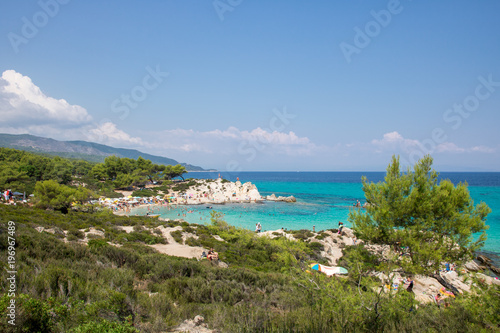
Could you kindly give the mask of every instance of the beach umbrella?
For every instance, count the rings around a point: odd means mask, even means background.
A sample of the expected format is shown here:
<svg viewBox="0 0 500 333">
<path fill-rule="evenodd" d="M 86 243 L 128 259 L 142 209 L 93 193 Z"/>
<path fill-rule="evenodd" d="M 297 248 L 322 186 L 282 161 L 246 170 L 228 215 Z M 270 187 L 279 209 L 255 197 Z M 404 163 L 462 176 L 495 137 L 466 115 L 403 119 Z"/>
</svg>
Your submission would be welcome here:
<svg viewBox="0 0 500 333">
<path fill-rule="evenodd" d="M 326 266 L 321 264 L 315 263 L 309 265 L 311 269 L 321 272 L 329 276 L 337 274 L 348 274 L 348 272 L 345 268 L 337 266 Z"/>
<path fill-rule="evenodd" d="M 321 265 L 317 263 L 313 263 L 315 264 L 311 264 L 310 267 L 312 269 L 317 271 L 321 271 Z"/>
</svg>

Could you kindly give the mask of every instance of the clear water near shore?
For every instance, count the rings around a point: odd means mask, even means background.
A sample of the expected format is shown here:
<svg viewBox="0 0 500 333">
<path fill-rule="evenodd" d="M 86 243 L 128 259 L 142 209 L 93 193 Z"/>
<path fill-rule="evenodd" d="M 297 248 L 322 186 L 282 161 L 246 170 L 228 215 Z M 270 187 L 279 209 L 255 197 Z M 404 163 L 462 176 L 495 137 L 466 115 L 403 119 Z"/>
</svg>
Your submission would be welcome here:
<svg viewBox="0 0 500 333">
<path fill-rule="evenodd" d="M 297 198 L 297 203 L 272 202 L 217 205 L 211 205 L 211 210 L 208 205 L 186 206 L 179 206 L 170 210 L 165 207 L 161 207 L 154 212 L 160 213 L 161 217 L 172 219 L 181 218 L 191 223 L 210 223 L 210 211 L 215 210 L 224 213 L 226 220 L 229 224 L 251 230 L 255 230 L 255 223 L 260 222 L 264 230 L 274 230 L 282 228 L 293 229 L 312 229 L 314 225 L 317 231 L 338 227 L 338 221 L 343 221 L 346 226 L 350 226 L 347 221 L 349 210 L 353 208 L 353 203 L 359 200 L 364 204 L 364 195 L 362 190 L 361 178 L 364 174 L 372 182 L 384 181 L 385 172 L 241 172 L 239 173 L 222 173 L 223 178 L 234 181 L 238 178 L 243 182 L 249 181 L 255 184 L 263 196 L 273 194 L 287 196 L 292 195 Z M 439 177 L 451 180 L 455 184 L 468 181 L 470 194 L 476 203 L 483 201 L 492 209 L 492 213 L 488 216 L 487 224 L 491 227 L 487 232 L 488 238 L 483 249 L 485 251 L 500 254 L 500 173 L 481 173 L 465 172 L 463 173 L 441 173 Z M 203 179 L 218 177 L 218 173 L 196 172 L 189 173 L 188 177 Z M 132 214 L 146 215 L 147 208 L 133 209 Z"/>
</svg>

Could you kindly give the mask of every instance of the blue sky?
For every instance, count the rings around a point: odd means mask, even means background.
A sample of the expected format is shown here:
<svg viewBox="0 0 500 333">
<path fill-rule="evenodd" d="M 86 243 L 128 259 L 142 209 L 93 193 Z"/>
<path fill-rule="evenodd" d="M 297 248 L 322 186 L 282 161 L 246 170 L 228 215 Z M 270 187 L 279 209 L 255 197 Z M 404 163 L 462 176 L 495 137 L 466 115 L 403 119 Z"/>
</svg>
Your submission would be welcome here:
<svg viewBox="0 0 500 333">
<path fill-rule="evenodd" d="M 320 1 L 316 2 L 227 0 L 205 1 L 97 1 L 59 0 L 21 1 L 8 0 L 0 2 L 0 133 L 27 133 L 65 140 L 87 140 L 124 148 L 132 148 L 189 163 L 222 170 L 263 170 L 372 171 L 385 170 L 392 154 L 399 154 L 404 164 L 410 164 L 426 153 L 433 155 L 437 171 L 500 171 L 500 136 L 497 128 L 500 121 L 500 2 L 496 1 Z"/>
</svg>

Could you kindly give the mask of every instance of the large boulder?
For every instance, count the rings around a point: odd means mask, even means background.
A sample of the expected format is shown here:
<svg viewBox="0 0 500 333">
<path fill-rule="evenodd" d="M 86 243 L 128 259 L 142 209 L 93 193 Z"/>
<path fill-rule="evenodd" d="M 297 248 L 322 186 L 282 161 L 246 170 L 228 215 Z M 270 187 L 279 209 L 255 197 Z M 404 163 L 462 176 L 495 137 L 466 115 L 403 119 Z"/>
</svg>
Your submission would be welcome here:
<svg viewBox="0 0 500 333">
<path fill-rule="evenodd" d="M 477 273 L 476 276 L 479 280 L 489 285 L 495 284 L 496 285 L 500 285 L 500 281 L 498 278 L 494 278 L 481 273 Z"/>
<path fill-rule="evenodd" d="M 292 195 L 293 196 L 286 197 L 282 196 L 276 197 L 276 195 L 274 193 L 266 197 L 266 200 L 271 201 L 275 201 L 290 202 L 296 202 L 296 198 Z"/>
<path fill-rule="evenodd" d="M 483 266 L 478 265 L 475 261 L 471 260 L 464 265 L 466 269 L 473 272 L 477 272 L 482 270 L 486 268 Z"/>
<path fill-rule="evenodd" d="M 342 230 L 342 234 L 348 237 L 353 239 L 355 236 L 353 230 L 349 228 L 345 227 Z"/>
<path fill-rule="evenodd" d="M 449 284 L 455 288 L 461 293 L 464 291 L 469 292 L 470 290 L 470 285 L 465 284 L 463 281 L 463 277 L 459 276 L 458 275 L 456 271 L 450 271 L 445 273 L 441 273 L 440 276 Z"/>
<path fill-rule="evenodd" d="M 276 195 L 274 193 L 272 194 L 267 196 L 266 199 L 267 200 L 272 201 L 276 201 L 277 199 Z"/>
</svg>

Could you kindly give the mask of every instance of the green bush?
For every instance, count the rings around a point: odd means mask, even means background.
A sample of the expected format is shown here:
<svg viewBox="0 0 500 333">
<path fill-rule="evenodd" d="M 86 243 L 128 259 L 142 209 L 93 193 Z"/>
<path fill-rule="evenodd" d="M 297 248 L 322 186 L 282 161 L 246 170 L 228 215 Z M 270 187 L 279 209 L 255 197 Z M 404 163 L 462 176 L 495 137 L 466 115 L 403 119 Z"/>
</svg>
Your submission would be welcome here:
<svg viewBox="0 0 500 333">
<path fill-rule="evenodd" d="M 135 333 L 140 331 L 133 327 L 131 322 L 131 318 L 128 318 L 127 322 L 123 323 L 122 322 L 110 321 L 104 319 L 100 321 L 96 322 L 97 321 L 91 321 L 74 328 L 68 332 L 73 333 L 100 333 L 104 332 L 109 333 Z"/>
<path fill-rule="evenodd" d="M 176 230 L 169 233 L 171 234 L 171 235 L 177 243 L 181 244 L 185 243 L 183 241 L 182 232 L 180 230 Z"/>
<path fill-rule="evenodd" d="M 183 192 L 187 190 L 193 186 L 197 185 L 197 181 L 192 179 L 191 180 L 187 180 L 179 183 L 176 183 L 172 188 L 173 191 L 179 192 Z"/>
<path fill-rule="evenodd" d="M 11 298 L 4 294 L 0 300 L 0 312 L 1 316 L 0 321 L 0 328 L 2 332 L 18 332 L 20 327 L 23 332 L 52 332 L 55 326 L 55 319 L 51 314 L 51 308 L 49 303 L 33 298 L 29 295 L 25 294 L 18 295 L 15 299 L 15 317 L 13 318 L 15 325 L 13 325 L 8 321 L 13 319 L 8 317 L 7 314 L 12 313 L 8 308 L 13 303 L 10 303 Z"/>
<path fill-rule="evenodd" d="M 185 242 L 186 245 L 193 246 L 202 246 L 201 242 L 197 239 L 196 239 L 193 237 L 188 237 Z"/>
<path fill-rule="evenodd" d="M 73 229 L 73 228 L 67 231 L 69 232 L 67 234 L 68 240 L 70 240 L 70 236 L 75 239 L 83 239 L 85 236 L 84 232 L 78 229 Z"/>
<path fill-rule="evenodd" d="M 317 234 L 315 238 L 318 240 L 322 240 L 329 236 L 329 234 L 325 232 L 322 232 L 318 234 L 318 236 Z"/>
<path fill-rule="evenodd" d="M 293 231 L 293 236 L 297 239 L 305 240 L 309 238 L 314 236 L 314 234 L 310 231 L 306 229 L 302 229 L 302 230 Z"/>
<path fill-rule="evenodd" d="M 133 191 L 131 195 L 134 197 L 152 197 L 157 195 L 157 190 L 154 188 L 147 188 L 149 189 L 144 189 Z"/>
</svg>

